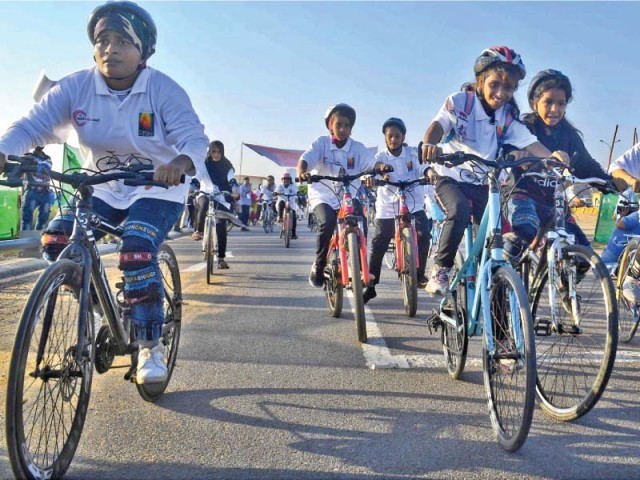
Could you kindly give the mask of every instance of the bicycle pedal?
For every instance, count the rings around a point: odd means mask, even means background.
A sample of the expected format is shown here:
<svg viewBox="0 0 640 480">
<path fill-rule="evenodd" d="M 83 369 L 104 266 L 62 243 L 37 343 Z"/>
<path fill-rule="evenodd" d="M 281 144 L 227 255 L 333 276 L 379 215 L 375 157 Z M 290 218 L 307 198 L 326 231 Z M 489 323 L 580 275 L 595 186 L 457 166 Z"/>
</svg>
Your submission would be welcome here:
<svg viewBox="0 0 640 480">
<path fill-rule="evenodd" d="M 562 334 L 578 335 L 582 333 L 582 329 L 579 327 L 573 324 L 569 325 L 560 324 L 559 327 L 559 333 Z"/>
<path fill-rule="evenodd" d="M 431 335 L 437 332 L 439 328 L 444 328 L 444 323 L 437 312 L 434 312 L 428 317 L 426 321 L 429 332 Z"/>
<path fill-rule="evenodd" d="M 547 320 L 538 320 L 534 325 L 534 331 L 536 336 L 550 336 L 552 332 L 551 322 Z"/>
</svg>

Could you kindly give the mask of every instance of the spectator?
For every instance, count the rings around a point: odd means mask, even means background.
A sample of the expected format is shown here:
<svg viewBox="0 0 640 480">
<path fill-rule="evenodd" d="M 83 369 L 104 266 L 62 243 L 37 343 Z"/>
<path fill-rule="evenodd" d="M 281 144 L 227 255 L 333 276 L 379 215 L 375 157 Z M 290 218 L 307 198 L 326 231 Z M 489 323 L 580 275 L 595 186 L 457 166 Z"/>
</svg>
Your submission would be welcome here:
<svg viewBox="0 0 640 480">
<path fill-rule="evenodd" d="M 51 169 L 52 165 L 51 158 L 46 154 L 41 146 L 37 146 L 31 154 L 36 159 L 43 170 L 40 174 L 29 174 L 26 181 L 28 181 L 22 202 L 22 230 L 32 230 L 32 225 L 34 212 L 37 207 L 38 213 L 35 229 L 40 230 L 44 228 L 48 221 L 52 200 L 50 185 L 50 178 L 46 171 Z"/>
<path fill-rule="evenodd" d="M 249 225 L 249 214 L 251 206 L 251 196 L 252 190 L 250 181 L 250 177 L 244 177 L 243 183 L 240 187 L 240 201 L 241 211 L 240 218 L 241 222 L 245 225 Z"/>
</svg>

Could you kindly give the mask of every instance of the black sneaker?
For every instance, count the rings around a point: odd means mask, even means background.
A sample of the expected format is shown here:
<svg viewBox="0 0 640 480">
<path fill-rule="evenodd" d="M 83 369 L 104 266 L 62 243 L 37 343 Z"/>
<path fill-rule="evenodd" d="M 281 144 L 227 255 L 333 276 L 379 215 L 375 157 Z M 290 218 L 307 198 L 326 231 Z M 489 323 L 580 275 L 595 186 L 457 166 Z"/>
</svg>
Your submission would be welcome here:
<svg viewBox="0 0 640 480">
<path fill-rule="evenodd" d="M 428 281 L 427 277 L 423 276 L 417 279 L 418 284 L 418 288 L 423 289 L 425 288 L 428 282 Z"/>
<path fill-rule="evenodd" d="M 363 294 L 363 300 L 364 304 L 368 303 L 368 301 L 377 296 L 377 293 L 375 289 L 375 286 L 368 286 L 364 293 Z"/>
<path fill-rule="evenodd" d="M 324 283 L 324 276 L 322 268 L 318 268 L 315 262 L 313 263 L 309 276 L 309 282 L 311 286 L 318 288 L 322 288 Z"/>
</svg>

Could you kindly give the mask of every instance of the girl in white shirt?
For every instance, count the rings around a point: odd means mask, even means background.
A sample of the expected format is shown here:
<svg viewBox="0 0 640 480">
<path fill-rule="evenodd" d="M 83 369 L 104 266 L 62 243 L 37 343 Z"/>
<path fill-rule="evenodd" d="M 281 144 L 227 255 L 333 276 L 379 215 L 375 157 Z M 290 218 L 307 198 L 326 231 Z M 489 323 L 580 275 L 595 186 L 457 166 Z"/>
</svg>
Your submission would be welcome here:
<svg viewBox="0 0 640 480">
<path fill-rule="evenodd" d="M 441 154 L 462 151 L 488 159 L 494 159 L 503 143 L 507 143 L 534 156 L 547 157 L 551 154 L 529 131 L 518 119 L 519 110 L 513 96 L 519 82 L 525 77 L 526 71 L 520 55 L 508 47 L 498 46 L 483 50 L 474 65 L 476 82 L 465 86 L 463 90 L 449 96 L 425 133 L 422 156 L 425 161 L 432 162 Z M 453 265 L 456 252 L 472 213 L 474 222 L 480 223 L 487 201 L 489 188 L 483 182 L 483 168 L 468 163 L 450 168 L 438 164 L 428 173 L 436 185 L 437 200 L 446 216 L 433 267 L 426 288 L 427 293 L 444 295 L 448 286 L 448 274 Z M 567 162 L 566 154 L 560 158 Z M 442 147 L 437 146 L 442 141 Z"/>
</svg>

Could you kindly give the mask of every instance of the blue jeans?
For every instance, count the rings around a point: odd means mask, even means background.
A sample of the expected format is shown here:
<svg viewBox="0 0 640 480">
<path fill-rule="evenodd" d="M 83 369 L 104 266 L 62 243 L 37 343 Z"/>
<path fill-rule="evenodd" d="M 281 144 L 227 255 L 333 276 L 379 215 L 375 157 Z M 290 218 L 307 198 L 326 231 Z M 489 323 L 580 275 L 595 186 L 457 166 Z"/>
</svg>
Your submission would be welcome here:
<svg viewBox="0 0 640 480">
<path fill-rule="evenodd" d="M 35 229 L 39 230 L 43 229 L 48 221 L 51 206 L 51 202 L 49 190 L 44 189 L 40 190 L 32 188 L 28 188 L 25 193 L 23 199 L 21 215 L 22 219 L 22 230 L 31 230 L 31 226 L 33 221 L 33 215 L 36 208 L 38 208 L 38 215 Z"/>
<path fill-rule="evenodd" d="M 168 233 L 181 215 L 184 205 L 180 203 L 149 198 L 144 198 L 137 201 L 127 209 L 122 210 L 114 208 L 98 198 L 93 197 L 93 211 L 109 223 L 116 225 L 123 224 L 123 232 L 119 267 L 124 277 L 124 298 L 128 305 L 122 314 L 132 322 L 137 340 L 156 340 L 160 338 L 164 319 L 163 301 L 164 297 L 162 278 L 157 258 L 159 246 L 166 238 Z M 68 214 L 64 216 L 56 216 L 49 225 L 48 229 L 65 232 L 69 236 L 72 229 L 73 217 Z M 106 234 L 96 230 L 94 234 L 97 240 Z"/>
</svg>

